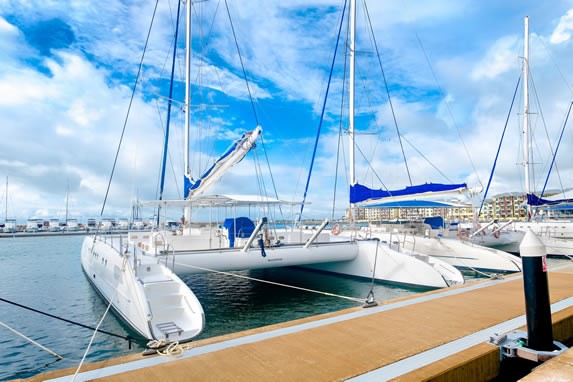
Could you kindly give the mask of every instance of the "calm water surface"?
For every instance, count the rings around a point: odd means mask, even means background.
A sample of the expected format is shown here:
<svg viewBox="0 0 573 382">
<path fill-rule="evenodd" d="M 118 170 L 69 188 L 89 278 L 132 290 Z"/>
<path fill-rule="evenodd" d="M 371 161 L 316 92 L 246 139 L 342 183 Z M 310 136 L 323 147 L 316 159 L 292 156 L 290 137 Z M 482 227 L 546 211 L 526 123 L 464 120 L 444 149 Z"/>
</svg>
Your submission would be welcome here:
<svg viewBox="0 0 573 382">
<path fill-rule="evenodd" d="M 90 326 L 95 327 L 107 307 L 90 285 L 81 269 L 80 252 L 83 236 L 62 236 L 56 237 L 0 238 L 0 297 L 42 311 Z M 360 304 L 348 300 L 219 274 L 206 274 L 183 277 L 202 303 L 206 318 L 206 329 L 197 339 L 206 338 L 356 306 Z M 0 380 L 26 378 L 45 371 L 78 366 L 91 337 L 92 331 L 0 301 L 0 321 L 60 355 L 65 359 L 59 360 L 0 325 Z M 298 269 L 287 268 L 241 272 L 237 274 L 315 290 L 364 299 L 370 290 L 370 282 Z M 130 351 L 126 340 L 98 333 L 85 362 L 92 362 L 143 351 L 145 343 L 135 343 Z M 374 295 L 380 301 L 420 292 L 422 289 L 407 289 L 379 284 L 374 285 Z M 123 336 L 132 334 L 111 312 L 104 320 L 101 329 Z"/>
</svg>

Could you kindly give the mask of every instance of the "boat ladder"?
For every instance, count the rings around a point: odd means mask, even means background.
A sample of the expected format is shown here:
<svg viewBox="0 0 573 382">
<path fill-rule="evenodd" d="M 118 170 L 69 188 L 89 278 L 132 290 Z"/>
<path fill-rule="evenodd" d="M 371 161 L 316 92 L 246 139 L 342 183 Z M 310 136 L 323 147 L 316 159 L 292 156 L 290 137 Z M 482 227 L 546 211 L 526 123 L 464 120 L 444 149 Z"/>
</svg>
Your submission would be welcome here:
<svg viewBox="0 0 573 382">
<path fill-rule="evenodd" d="M 168 339 L 170 334 L 178 333 L 176 334 L 180 335 L 183 331 L 183 330 L 173 322 L 166 322 L 162 323 L 156 324 L 156 326 L 166 337 Z"/>
</svg>

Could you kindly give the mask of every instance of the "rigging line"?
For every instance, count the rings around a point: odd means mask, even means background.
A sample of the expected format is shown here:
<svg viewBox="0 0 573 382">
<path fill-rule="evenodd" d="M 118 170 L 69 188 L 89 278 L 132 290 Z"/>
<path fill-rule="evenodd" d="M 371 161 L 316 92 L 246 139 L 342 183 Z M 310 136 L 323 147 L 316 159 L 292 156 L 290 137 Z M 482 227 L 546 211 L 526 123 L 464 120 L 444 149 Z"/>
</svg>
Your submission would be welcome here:
<svg viewBox="0 0 573 382">
<path fill-rule="evenodd" d="M 377 56 L 383 78 L 388 99 L 389 104 L 391 109 L 392 115 L 400 145 L 404 161 L 410 184 L 412 187 L 412 181 L 402 141 L 396 117 L 395 112 L 391 98 L 389 89 L 379 52 L 375 36 L 373 30 L 371 21 L 368 9 L 365 1 L 363 1 L 364 7 L 370 30 Z"/>
<path fill-rule="evenodd" d="M 143 62 L 148 45 L 155 16 L 157 11 L 159 0 L 156 1 L 150 25 L 146 39 L 137 74 L 134 82 L 133 89 L 129 103 L 128 110 L 125 117 L 123 126 L 115 157 L 112 168 L 103 203 L 101 211 L 99 216 L 103 216 L 107 199 L 108 197 L 111 184 L 117 163 L 124 136 L 126 130 L 127 124 L 135 94 L 138 82 L 142 72 Z"/>
<path fill-rule="evenodd" d="M 540 111 L 539 113 L 541 117 L 543 124 L 551 155 L 551 156 L 555 157 L 557 151 L 557 147 L 554 152 L 553 148 L 547 127 L 544 117 L 544 113 L 542 111 L 541 105 L 532 75 L 531 76 L 531 82 L 534 92 L 537 105 Z M 562 190 L 564 189 L 558 168 L 556 166 L 556 170 L 560 185 Z M 566 124 L 569 114 L 571 107 L 570 107 L 564 122 Z M 548 178 L 551 171 L 551 167 L 548 171 Z M 539 196 L 543 197 L 543 193 Z M 545 190 L 545 185 L 542 189 Z M 554 164 L 552 162 L 551 166 Z M 547 184 L 547 180 L 545 184 Z M 531 68 L 530 71 L 531 74 Z"/>
<path fill-rule="evenodd" d="M 566 86 L 569 90 L 572 95 L 573 95 L 573 90 L 565 78 L 565 77 L 553 56 L 550 49 L 549 49 L 545 43 L 544 39 L 539 39 L 539 40 L 545 48 L 548 54 L 551 58 L 553 63 L 556 68 L 557 71 L 561 77 Z"/>
<path fill-rule="evenodd" d="M 279 199 L 278 193 L 276 185 L 273 174 L 271 170 L 270 163 L 267 153 L 266 147 L 264 143 L 263 135 L 261 133 L 260 138 L 262 147 L 265 158 L 270 176 L 272 184 L 276 199 Z M 279 203 L 279 211 L 282 219 L 284 220 L 284 216 L 283 214 L 282 207 Z"/>
<path fill-rule="evenodd" d="M 37 313 L 56 319 L 78 326 L 85 328 L 85 329 L 96 330 L 96 328 L 74 321 L 67 319 L 45 312 L 38 310 L 34 308 L 23 305 L 16 302 L 5 299 L 0 297 L 0 301 Z M 98 330 L 102 333 L 129 341 L 133 339 L 131 336 L 124 336 L 113 333 L 103 330 Z"/>
<path fill-rule="evenodd" d="M 402 136 L 402 138 L 424 159 L 441 175 L 445 178 L 448 182 L 453 183 L 440 169 L 436 166 L 420 151 L 404 136 Z"/>
<path fill-rule="evenodd" d="M 53 355 L 58 358 L 58 360 L 64 359 L 63 358 L 63 357 L 46 347 L 42 345 L 23 334 L 7 325 L 0 321 L 0 325 L 11 331 L 15 334 L 21 337 L 45 351 Z"/>
<path fill-rule="evenodd" d="M 471 165 L 481 187 L 483 190 L 483 184 L 479 176 L 479 174 L 473 161 L 470 155 L 465 142 L 461 133 L 455 121 L 453 113 L 449 104 L 439 83 L 437 78 L 421 40 L 416 30 L 415 34 L 425 58 L 428 65 L 436 83 L 436 85 L 443 99 L 451 119 L 452 119 L 452 123 L 455 128 L 458 135 L 466 153 Z"/>
<path fill-rule="evenodd" d="M 312 157 L 304 193 L 303 196 L 303 201 L 301 205 L 300 214 L 298 218 L 299 223 L 300 223 L 309 186 L 311 176 L 314 164 L 318 143 L 323 122 L 329 92 L 332 78 L 334 70 L 335 61 L 338 49 L 340 38 L 340 36 L 343 24 L 347 1 L 345 0 L 343 10 L 341 15 L 340 24 L 338 30 L 336 43 L 335 48 L 333 55 L 332 60 L 326 91 L 322 107 L 320 120 L 315 141 L 314 146 Z"/>
<path fill-rule="evenodd" d="M 233 23 L 231 17 L 230 11 L 229 9 L 227 0 L 225 0 L 225 4 L 231 27 L 235 43 L 239 57 L 241 65 L 249 96 L 253 112 L 257 125 L 260 125 L 258 117 L 256 110 L 253 96 L 250 87 L 247 75 L 238 43 Z"/>
<path fill-rule="evenodd" d="M 486 199 L 492 181 L 496 166 L 500 151 L 503 140 L 508 124 L 509 120 L 516 96 L 518 91 L 521 78 L 521 73 L 520 75 L 515 88 L 514 93 L 510 107 L 501 137 L 492 169 L 482 200 L 477 216 L 479 218 Z"/>
<path fill-rule="evenodd" d="M 249 280 L 254 281 L 265 283 L 272 285 L 280 286 L 295 289 L 324 295 L 334 297 L 336 297 L 356 302 L 363 303 L 363 299 L 341 295 L 336 294 L 328 292 L 321 291 L 290 285 L 267 280 L 260 279 L 242 275 L 229 272 L 215 270 L 207 268 L 185 264 L 179 264 L 178 265 L 192 268 L 215 273 Z"/>
<path fill-rule="evenodd" d="M 571 102 L 568 110 L 564 125 L 563 126 L 556 148 L 546 179 L 541 193 L 541 197 L 545 191 L 551 172 L 553 165 L 555 161 L 556 155 L 559 148 L 564 131 L 573 105 L 573 102 Z"/>
<path fill-rule="evenodd" d="M 162 163 L 160 184 L 159 195 L 159 200 L 163 200 L 163 196 L 168 153 L 169 132 L 170 126 L 172 104 L 171 100 L 173 96 L 173 91 L 175 68 L 177 48 L 178 37 L 179 27 L 179 20 L 180 14 L 181 2 L 178 2 L 177 12 L 176 19 L 176 25 L 173 49 L 173 56 L 172 61 L 170 82 L 169 93 L 169 101 L 168 103 L 164 142 Z M 159 225 L 159 212 L 160 208 L 158 207 L 157 225 Z"/>
<path fill-rule="evenodd" d="M 340 157 L 340 152 L 342 148 L 343 152 L 343 159 L 345 156 L 344 147 L 342 144 L 342 134 L 344 129 L 343 126 L 344 105 L 346 90 L 346 86 L 347 60 L 344 60 L 343 71 L 342 91 L 342 95 L 340 104 L 338 138 L 337 147 L 337 151 L 335 173 L 333 196 L 333 200 L 331 218 L 334 221 L 334 217 L 336 205 L 336 197 L 338 178 L 338 173 Z M 348 41 L 348 35 L 350 32 L 350 28 L 351 27 L 347 26 L 346 35 L 346 41 Z M 346 49 L 349 49 L 348 45 L 346 45 Z M 350 21 L 348 19 L 348 24 Z"/>
<path fill-rule="evenodd" d="M 370 163 L 368 165 L 372 170 L 373 175 L 375 176 L 382 185 L 386 191 L 390 191 L 386 186 Z M 366 157 L 362 151 L 359 146 L 356 146 L 357 149 L 360 154 L 361 154 L 362 158 L 368 162 Z"/>
</svg>

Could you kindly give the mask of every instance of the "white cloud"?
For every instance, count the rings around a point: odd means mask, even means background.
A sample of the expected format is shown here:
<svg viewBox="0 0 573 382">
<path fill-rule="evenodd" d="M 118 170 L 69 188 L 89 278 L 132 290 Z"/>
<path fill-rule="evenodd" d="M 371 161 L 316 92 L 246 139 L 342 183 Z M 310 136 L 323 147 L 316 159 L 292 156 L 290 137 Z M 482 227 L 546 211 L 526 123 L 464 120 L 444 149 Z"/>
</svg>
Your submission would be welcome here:
<svg viewBox="0 0 573 382">
<path fill-rule="evenodd" d="M 551 35 L 550 40 L 551 44 L 559 44 L 563 43 L 567 41 L 571 38 L 571 31 L 573 28 L 573 9 L 570 9 L 565 15 L 561 16 L 559 23 Z"/>
<path fill-rule="evenodd" d="M 477 81 L 484 79 L 492 79 L 510 70 L 515 68 L 518 63 L 518 55 L 517 57 L 519 39 L 514 36 L 506 36 L 496 41 L 481 60 L 477 63 L 472 71 L 471 76 L 472 80 Z"/>
</svg>

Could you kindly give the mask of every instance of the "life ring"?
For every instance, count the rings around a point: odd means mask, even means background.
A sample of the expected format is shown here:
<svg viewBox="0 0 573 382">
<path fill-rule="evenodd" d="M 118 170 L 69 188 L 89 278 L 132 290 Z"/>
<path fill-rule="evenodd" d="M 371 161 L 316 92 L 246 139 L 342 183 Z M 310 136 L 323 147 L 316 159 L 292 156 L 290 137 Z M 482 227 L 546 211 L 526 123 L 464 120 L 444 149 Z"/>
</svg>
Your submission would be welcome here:
<svg viewBox="0 0 573 382">
<path fill-rule="evenodd" d="M 484 236 L 486 235 L 486 234 L 485 230 L 483 230 L 479 233 Z M 478 224 L 477 227 L 478 232 L 482 227 L 481 224 Z"/>
<path fill-rule="evenodd" d="M 494 238 L 499 238 L 500 236 L 500 231 L 495 231 L 499 228 L 496 226 L 494 226 L 493 229 L 494 232 L 493 233 Z"/>
<path fill-rule="evenodd" d="M 459 229 L 457 235 L 460 240 L 467 240 L 468 238 L 468 232 L 464 229 Z"/>
<path fill-rule="evenodd" d="M 334 224 L 331 230 L 331 233 L 334 235 L 339 235 L 341 232 L 341 226 L 339 224 Z"/>
</svg>

